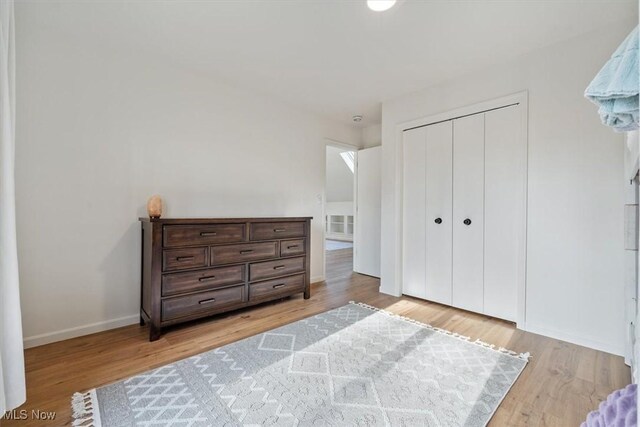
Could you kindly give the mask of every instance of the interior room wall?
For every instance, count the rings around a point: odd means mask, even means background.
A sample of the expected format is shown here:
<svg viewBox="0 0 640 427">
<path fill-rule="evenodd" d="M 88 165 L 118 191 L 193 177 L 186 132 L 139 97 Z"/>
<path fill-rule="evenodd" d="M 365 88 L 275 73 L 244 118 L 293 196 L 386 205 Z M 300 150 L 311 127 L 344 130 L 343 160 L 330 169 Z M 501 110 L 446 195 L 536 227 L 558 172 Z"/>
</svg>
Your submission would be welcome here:
<svg viewBox="0 0 640 427">
<path fill-rule="evenodd" d="M 623 136 L 600 124 L 596 107 L 583 97 L 584 89 L 637 22 L 632 16 L 625 26 L 610 27 L 529 53 L 507 63 L 463 76 L 418 92 L 383 103 L 382 124 L 383 165 L 382 194 L 382 292 L 397 295 L 401 293 L 402 187 L 401 183 L 402 149 L 396 130 L 397 124 L 526 90 L 529 94 L 528 148 L 529 152 L 526 329 L 535 332 L 622 355 L 627 329 L 624 320 L 624 235 Z"/>
<path fill-rule="evenodd" d="M 354 201 L 348 201 L 344 202 L 327 202 L 325 212 L 328 215 L 353 215 L 354 209 Z"/>
<path fill-rule="evenodd" d="M 166 202 L 165 217 L 312 216 L 312 281 L 321 280 L 324 262 L 322 204 L 325 170 L 325 137 L 358 145 L 361 130 L 333 122 L 264 96 L 232 87 L 210 75 L 196 74 L 155 57 L 102 47 L 90 34 L 74 37 L 48 31 L 38 5 L 21 4 L 16 11 L 18 86 L 16 164 L 18 231 L 22 307 L 27 347 L 131 323 L 138 321 L 140 266 L 140 227 L 137 218 L 146 215 L 146 198 L 159 193 Z"/>
<path fill-rule="evenodd" d="M 362 144 L 363 148 L 367 148 L 371 147 L 380 146 L 382 143 L 382 129 L 381 124 L 375 124 L 362 128 Z"/>
</svg>

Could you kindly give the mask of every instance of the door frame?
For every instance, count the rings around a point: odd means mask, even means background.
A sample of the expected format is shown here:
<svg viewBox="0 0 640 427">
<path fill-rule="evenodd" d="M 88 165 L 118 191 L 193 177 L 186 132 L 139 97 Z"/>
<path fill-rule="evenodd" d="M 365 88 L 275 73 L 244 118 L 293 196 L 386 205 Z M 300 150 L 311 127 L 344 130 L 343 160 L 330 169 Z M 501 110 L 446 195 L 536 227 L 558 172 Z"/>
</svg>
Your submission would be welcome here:
<svg viewBox="0 0 640 427">
<path fill-rule="evenodd" d="M 327 147 L 333 147 L 343 149 L 347 151 L 353 151 L 355 155 L 354 161 L 357 165 L 357 154 L 360 149 L 360 146 L 329 138 L 324 138 L 325 142 L 323 157 L 324 161 L 323 166 L 323 176 L 324 180 L 323 184 L 322 201 L 322 215 L 321 219 L 322 223 L 322 246 L 323 250 L 322 257 L 323 261 L 322 266 L 322 274 L 323 280 L 326 280 L 326 202 L 326 189 L 327 169 L 326 165 L 327 161 Z M 356 181 L 356 174 L 354 170 L 354 231 L 355 229 L 356 215 L 355 211 Z M 353 243 L 355 252 L 355 235 Z"/>
<path fill-rule="evenodd" d="M 520 211 L 521 221 L 520 240 L 518 262 L 519 276 L 517 286 L 517 306 L 516 325 L 518 329 L 526 330 L 526 280 L 527 258 L 527 219 L 528 185 L 528 91 L 520 92 L 458 108 L 452 110 L 407 121 L 396 124 L 395 129 L 396 140 L 399 141 L 397 169 L 396 176 L 402 177 L 404 172 L 404 143 L 403 132 L 407 130 L 457 118 L 476 114 L 517 104 L 520 108 L 521 120 L 520 143 L 524 145 L 522 162 L 523 166 L 522 199 Z M 396 239 L 399 243 L 396 247 L 395 259 L 400 262 L 396 262 L 395 280 L 398 293 L 402 295 L 403 279 L 403 271 L 401 267 L 403 258 L 403 211 L 404 185 L 401 179 L 398 185 L 399 191 L 399 213 L 396 219 Z"/>
</svg>

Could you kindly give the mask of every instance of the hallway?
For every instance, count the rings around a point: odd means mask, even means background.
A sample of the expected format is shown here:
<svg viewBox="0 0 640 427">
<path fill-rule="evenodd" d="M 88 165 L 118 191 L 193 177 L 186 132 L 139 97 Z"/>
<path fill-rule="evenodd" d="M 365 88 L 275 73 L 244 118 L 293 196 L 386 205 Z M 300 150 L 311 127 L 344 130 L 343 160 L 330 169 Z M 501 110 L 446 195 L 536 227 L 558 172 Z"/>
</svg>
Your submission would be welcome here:
<svg viewBox="0 0 640 427">
<path fill-rule="evenodd" d="M 326 262 L 326 282 L 331 283 L 345 279 L 349 279 L 354 274 L 353 269 L 353 248 L 345 248 L 343 249 L 328 250 L 325 252 Z"/>
</svg>

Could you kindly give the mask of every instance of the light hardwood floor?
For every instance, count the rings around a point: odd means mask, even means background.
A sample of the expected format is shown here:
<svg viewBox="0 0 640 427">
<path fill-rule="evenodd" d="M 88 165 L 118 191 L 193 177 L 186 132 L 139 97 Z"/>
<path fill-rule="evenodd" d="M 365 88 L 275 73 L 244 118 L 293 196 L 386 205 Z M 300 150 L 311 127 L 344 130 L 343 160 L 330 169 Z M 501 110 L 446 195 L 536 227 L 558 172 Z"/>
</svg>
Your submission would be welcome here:
<svg viewBox="0 0 640 427">
<path fill-rule="evenodd" d="M 409 297 L 396 298 L 378 293 L 379 280 L 351 272 L 351 249 L 327 252 L 327 281 L 312 285 L 312 298 L 305 301 L 301 296 L 169 329 L 157 342 L 148 343 L 148 330 L 135 325 L 26 350 L 28 402 L 19 409 L 57 411 L 56 422 L 16 421 L 0 421 L 1 426 L 66 425 L 70 423 L 70 398 L 73 393 L 104 385 L 153 368 L 340 306 L 351 300 L 361 301 L 408 317 L 519 352 L 531 352 L 531 360 L 493 417 L 490 426 L 576 426 L 611 392 L 630 383 L 630 371 L 619 357 L 518 330 L 511 324 L 502 321 Z"/>
</svg>

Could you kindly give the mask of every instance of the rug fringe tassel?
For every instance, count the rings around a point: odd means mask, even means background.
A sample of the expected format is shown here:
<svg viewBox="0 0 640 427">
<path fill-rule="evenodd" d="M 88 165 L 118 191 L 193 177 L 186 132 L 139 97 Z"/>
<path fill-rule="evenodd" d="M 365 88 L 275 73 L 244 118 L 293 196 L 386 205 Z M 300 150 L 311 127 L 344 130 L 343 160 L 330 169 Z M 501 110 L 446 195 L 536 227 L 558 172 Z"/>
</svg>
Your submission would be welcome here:
<svg viewBox="0 0 640 427">
<path fill-rule="evenodd" d="M 388 316 L 409 322 L 430 330 L 478 345 L 491 350 L 527 361 L 531 357 L 529 352 L 523 353 L 517 353 L 502 347 L 496 349 L 495 345 L 484 342 L 478 339 L 474 341 L 470 341 L 470 337 L 446 330 L 403 316 L 370 305 L 365 303 L 353 301 L 349 301 L 350 304 L 356 305 L 375 311 L 382 313 Z"/>
<path fill-rule="evenodd" d="M 95 390 L 84 393 L 74 393 L 71 400 L 73 421 L 72 424 L 73 427 L 99 427 L 100 425 L 97 404 L 97 400 L 95 394 Z"/>
</svg>

